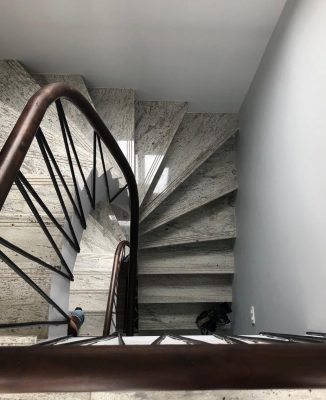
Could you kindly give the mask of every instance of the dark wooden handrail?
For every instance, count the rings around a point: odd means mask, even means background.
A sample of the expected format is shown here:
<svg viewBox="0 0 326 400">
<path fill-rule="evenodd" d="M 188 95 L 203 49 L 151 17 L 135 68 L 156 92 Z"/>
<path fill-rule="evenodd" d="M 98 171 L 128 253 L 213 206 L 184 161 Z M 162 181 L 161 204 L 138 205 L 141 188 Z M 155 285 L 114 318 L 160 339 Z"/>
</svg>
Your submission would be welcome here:
<svg viewBox="0 0 326 400">
<path fill-rule="evenodd" d="M 116 289 L 118 283 L 121 264 L 121 259 L 126 247 L 130 247 L 130 243 L 125 240 L 119 243 L 117 247 L 115 252 L 112 270 L 111 277 L 109 292 L 106 311 L 104 326 L 103 331 L 103 336 L 106 336 L 110 334 L 110 330 L 112 319 L 114 304 L 115 289 Z"/>
<path fill-rule="evenodd" d="M 0 348 L 0 392 L 63 392 L 67 391 L 76 392 L 134 390 L 202 390 L 225 389 L 326 388 L 326 346 L 322 344 L 308 345 L 303 344 L 281 345 L 240 345 L 202 345 L 188 346 L 184 345 L 140 346 L 72 346 L 9 348 Z"/>
<path fill-rule="evenodd" d="M 13 184 L 23 162 L 36 133 L 49 106 L 57 100 L 63 98 L 69 101 L 77 107 L 86 118 L 93 129 L 99 136 L 107 147 L 122 171 L 128 186 L 130 202 L 130 240 L 131 244 L 130 251 L 130 276 L 128 290 L 128 298 L 127 335 L 133 335 L 133 325 L 134 305 L 136 289 L 138 236 L 139 214 L 139 201 L 136 181 L 132 170 L 128 162 L 111 133 L 93 107 L 82 94 L 75 89 L 63 83 L 54 83 L 43 87 L 33 95 L 24 108 L 13 129 L 5 143 L 0 153 L 0 209 L 1 209 Z"/>
</svg>

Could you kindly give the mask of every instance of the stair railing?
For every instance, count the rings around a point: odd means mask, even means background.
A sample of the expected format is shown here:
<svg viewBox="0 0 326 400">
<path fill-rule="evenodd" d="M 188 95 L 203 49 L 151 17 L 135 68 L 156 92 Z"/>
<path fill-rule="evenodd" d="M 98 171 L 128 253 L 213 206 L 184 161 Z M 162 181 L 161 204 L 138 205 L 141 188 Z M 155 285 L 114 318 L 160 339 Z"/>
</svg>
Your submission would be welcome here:
<svg viewBox="0 0 326 400">
<path fill-rule="evenodd" d="M 0 244 L 5 247 L 68 279 L 73 281 L 73 275 L 39 212 L 32 201 L 36 201 L 51 221 L 59 230 L 69 244 L 75 251 L 79 253 L 79 246 L 58 182 L 60 181 L 69 199 L 73 209 L 82 227 L 86 229 L 86 221 L 77 181 L 73 159 L 74 158 L 92 208 L 96 206 L 96 161 L 97 145 L 99 149 L 108 198 L 111 202 L 127 188 L 129 192 L 130 210 L 130 268 L 126 304 L 126 335 L 133 335 L 137 269 L 138 229 L 139 221 L 139 203 L 137 185 L 133 172 L 128 162 L 114 138 L 93 107 L 79 91 L 63 83 L 54 83 L 43 87 L 31 97 L 23 110 L 0 153 L 0 211 L 14 183 L 19 190 L 56 253 L 65 271 L 61 271 L 61 267 L 53 266 L 5 239 L 0 237 Z M 27 179 L 20 170 L 34 138 L 36 139 L 66 219 L 68 224 L 70 235 L 65 231 Z M 92 191 L 86 180 L 62 105 L 61 99 L 67 100 L 77 107 L 90 124 L 94 132 L 93 141 L 93 184 Z M 46 111 L 54 102 L 57 112 L 72 179 L 75 190 L 76 200 L 72 195 L 46 138 L 40 126 Z M 26 274 L 1 250 L 0 259 L 21 277 L 64 317 L 64 320 L 54 321 L 35 321 L 5 324 L 0 324 L 0 328 L 7 328 L 36 325 L 51 325 L 66 324 L 70 322 L 70 317 Z M 106 171 L 105 161 L 103 154 L 102 143 L 107 147 L 124 175 L 127 184 L 111 197 Z"/>
<path fill-rule="evenodd" d="M 126 298 L 124 298 L 128 291 L 123 292 L 122 287 L 120 287 L 126 283 L 128 285 L 130 269 L 129 259 L 129 255 L 126 255 L 126 248 L 130 248 L 130 243 L 127 241 L 121 241 L 118 245 L 115 252 L 112 271 L 108 298 L 103 332 L 103 336 L 107 336 L 115 332 L 120 328 L 124 333 L 126 330 Z M 119 319 L 123 320 L 122 325 L 122 329 L 119 325 Z M 122 268 L 126 268 L 126 271 L 122 271 Z M 125 272 L 122 280 L 122 272 Z M 121 306 L 121 302 L 124 302 L 123 306 Z M 123 309 L 122 316 L 120 314 Z"/>
</svg>

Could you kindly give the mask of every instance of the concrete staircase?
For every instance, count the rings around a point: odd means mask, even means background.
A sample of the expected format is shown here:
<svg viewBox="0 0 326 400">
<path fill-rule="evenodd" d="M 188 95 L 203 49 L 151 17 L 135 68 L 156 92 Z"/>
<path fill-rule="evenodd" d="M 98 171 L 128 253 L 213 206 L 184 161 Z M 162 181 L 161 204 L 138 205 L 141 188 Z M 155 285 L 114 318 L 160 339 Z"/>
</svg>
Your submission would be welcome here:
<svg viewBox="0 0 326 400">
<path fill-rule="evenodd" d="M 44 84 L 63 81 L 76 88 L 91 102 L 113 134 L 135 172 L 140 196 L 141 212 L 138 279 L 139 335 L 173 332 L 186 334 L 199 333 L 195 323 L 196 316 L 217 302 L 232 302 L 232 278 L 234 271 L 233 244 L 236 237 L 234 204 L 233 200 L 237 187 L 235 160 L 235 138 L 238 128 L 238 116 L 234 114 L 189 113 L 187 102 L 161 101 L 140 101 L 133 89 L 88 89 L 82 77 L 77 75 L 31 75 L 18 61 L 0 61 L 0 146 L 4 143 L 28 99 Z M 75 275 L 75 282 L 69 284 L 11 251 L 5 250 L 41 284 L 46 292 L 50 295 L 68 312 L 80 305 L 86 312 L 86 321 L 80 334 L 94 336 L 101 334 L 114 252 L 117 242 L 128 237 L 128 200 L 126 192 L 110 204 L 104 199 L 105 183 L 101 160 L 97 157 L 97 190 L 102 202 L 94 212 L 88 209 L 87 229 L 79 234 L 81 253 L 69 253 L 69 264 Z M 32 248 L 32 252 L 48 262 L 61 265 L 29 210 L 13 189 L 1 212 L 0 221 L 0 235 L 13 241 L 22 248 Z M 46 319 L 56 314 L 46 302 L 21 287 L 17 293 L 17 278 L 2 261 L 0 267 L 0 322 Z M 65 101 L 63 105 L 86 177 L 91 180 L 93 166 L 89 155 L 92 151 L 93 133 L 81 113 Z M 35 142 L 21 170 L 30 178 L 64 227 L 60 205 L 51 191 L 51 182 Z M 42 128 L 60 162 L 61 169 L 69 176 L 68 163 L 63 151 L 57 115 L 51 107 L 46 116 Z M 121 172 L 109 153 L 104 149 L 107 176 L 116 191 L 126 184 Z M 37 327 L 4 330 L 3 335 L 32 335 L 42 339 L 60 334 L 58 330 Z M 47 225 L 56 239 L 58 245 L 67 255 L 67 244 L 48 219 Z M 84 185 L 79 175 L 78 182 L 82 192 Z M 15 307 L 14 300 L 20 304 Z"/>
</svg>

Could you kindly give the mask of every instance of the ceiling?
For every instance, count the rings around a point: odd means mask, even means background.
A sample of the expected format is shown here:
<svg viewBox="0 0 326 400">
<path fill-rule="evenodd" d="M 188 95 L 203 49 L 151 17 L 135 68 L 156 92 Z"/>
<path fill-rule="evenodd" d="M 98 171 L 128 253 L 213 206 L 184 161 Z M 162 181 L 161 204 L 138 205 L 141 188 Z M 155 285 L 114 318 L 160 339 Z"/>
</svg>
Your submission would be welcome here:
<svg viewBox="0 0 326 400">
<path fill-rule="evenodd" d="M 138 98 L 152 100 L 160 99 L 190 101 L 192 111 L 221 112 L 238 111 L 258 66 L 266 46 L 286 0 L 27 0 L 9 0 L 0 2 L 0 59 L 16 58 L 34 72 L 81 73 L 91 87 L 123 87 L 136 89 Z"/>
</svg>

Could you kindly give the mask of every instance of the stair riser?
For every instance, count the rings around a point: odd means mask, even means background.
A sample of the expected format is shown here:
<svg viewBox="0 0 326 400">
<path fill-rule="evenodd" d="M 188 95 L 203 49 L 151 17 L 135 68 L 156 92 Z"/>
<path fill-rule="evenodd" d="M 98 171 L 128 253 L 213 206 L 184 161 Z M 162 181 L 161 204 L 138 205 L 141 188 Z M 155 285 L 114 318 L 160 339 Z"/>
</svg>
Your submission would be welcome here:
<svg viewBox="0 0 326 400">
<path fill-rule="evenodd" d="M 191 212 L 159 228 L 144 235 L 140 239 L 140 248 L 149 248 L 183 244 L 204 242 L 208 241 L 234 238 L 236 236 L 235 219 L 235 210 L 229 199 L 223 198 Z"/>
<path fill-rule="evenodd" d="M 150 276 L 139 276 L 139 289 L 138 298 L 140 304 L 153 303 L 191 303 L 224 302 L 232 302 L 232 277 L 227 275 L 219 276 L 214 275 L 212 276 L 188 276 L 186 275 L 172 276 L 167 275 L 158 277 L 154 275 Z"/>
<path fill-rule="evenodd" d="M 157 275 L 164 274 L 219 274 L 228 273 L 232 274 L 234 271 L 234 257 L 231 251 L 219 252 L 206 252 L 208 253 L 201 252 L 199 248 L 197 252 L 184 252 L 179 255 L 178 253 L 174 254 L 173 249 L 169 255 L 168 251 L 155 255 L 156 250 L 155 250 L 147 256 L 140 256 L 138 264 L 138 275 L 149 275 L 153 274 Z M 158 255 L 161 256 L 159 259 Z"/>
<path fill-rule="evenodd" d="M 173 304 L 173 306 L 170 304 L 140 304 L 139 309 L 140 316 L 139 323 L 139 329 L 142 331 L 159 331 L 163 332 L 170 331 L 185 331 L 190 330 L 200 332 L 196 324 L 196 318 L 204 311 L 211 309 L 216 304 L 212 303 L 201 303 L 199 304 Z"/>
</svg>

